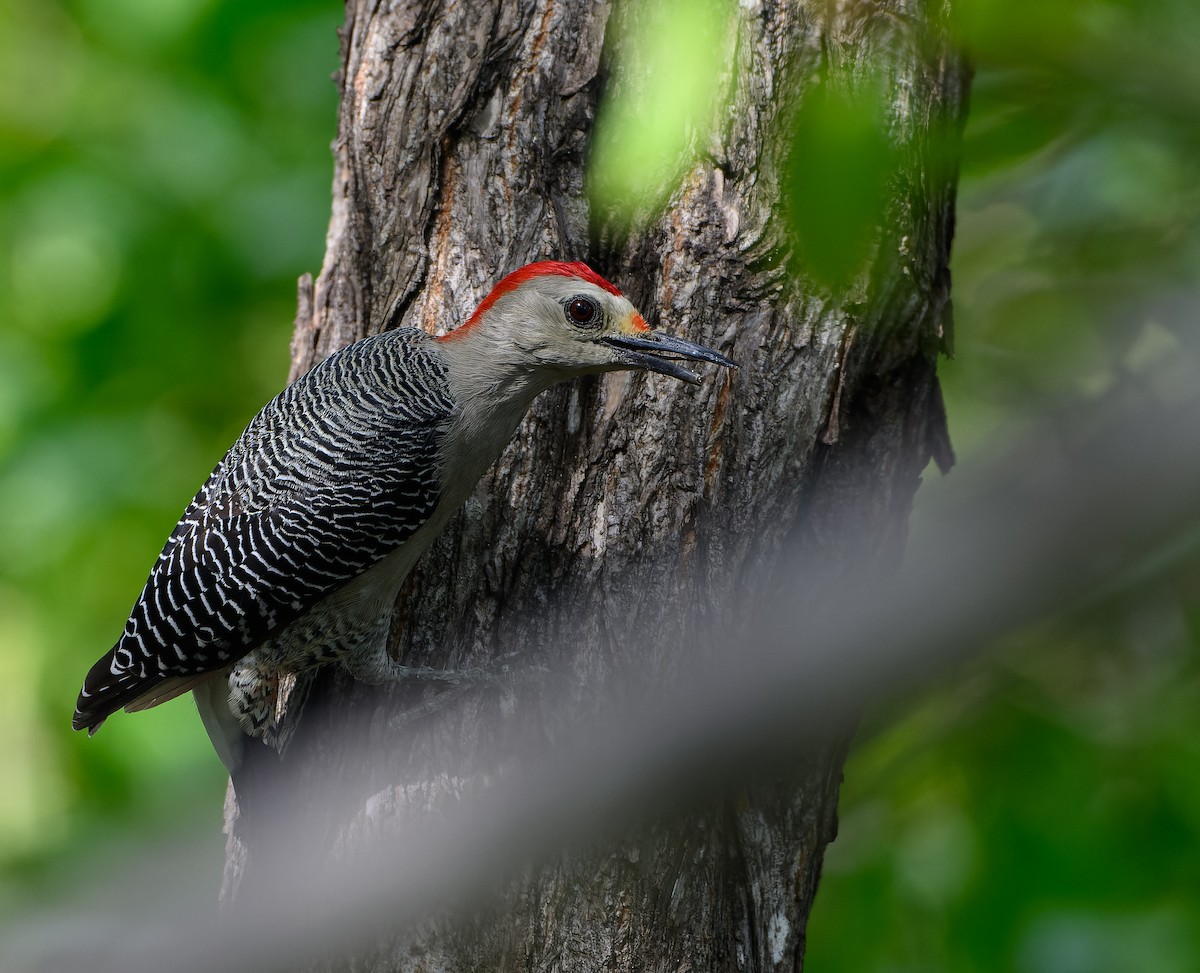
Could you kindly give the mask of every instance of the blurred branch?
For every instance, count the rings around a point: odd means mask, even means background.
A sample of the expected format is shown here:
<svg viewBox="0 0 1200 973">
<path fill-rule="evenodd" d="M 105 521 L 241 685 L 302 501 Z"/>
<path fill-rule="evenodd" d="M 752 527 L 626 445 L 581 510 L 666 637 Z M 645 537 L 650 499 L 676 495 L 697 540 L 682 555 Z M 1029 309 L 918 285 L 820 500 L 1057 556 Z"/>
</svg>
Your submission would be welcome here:
<svg viewBox="0 0 1200 973">
<path fill-rule="evenodd" d="M 451 902 L 460 907 L 529 863 L 591 839 L 598 832 L 727 788 L 795 754 L 797 741 L 853 711 L 864 700 L 912 688 L 979 651 L 996 637 L 1075 600 L 1120 576 L 1149 552 L 1195 526 L 1200 512 L 1200 396 L 1167 407 L 1130 399 L 1104 417 L 1093 415 L 1074 441 L 1031 435 L 1009 453 L 962 473 L 955 498 L 912 544 L 902 577 L 884 587 L 866 579 L 817 611 L 798 618 L 789 599 L 779 600 L 744 639 L 714 639 L 708 666 L 652 706 L 632 712 L 610 699 L 608 720 L 581 728 L 576 737 L 526 761 L 527 770 L 504 778 L 482 797 L 463 800 L 451 817 L 391 835 L 355 864 L 335 870 L 314 861 L 281 864 L 274 900 L 240 905 L 237 914 L 220 918 L 188 899 L 194 885 L 187 875 L 160 873 L 155 916 L 118 917 L 51 911 L 25 918 L 5 931 L 4 970 L 64 969 L 85 964 L 92 970 L 151 971 L 284 970 L 428 917 Z M 89 901 L 117 900 L 128 877 L 119 875 L 92 884 Z M 795 588 L 803 590 L 821 566 L 796 565 Z"/>
</svg>

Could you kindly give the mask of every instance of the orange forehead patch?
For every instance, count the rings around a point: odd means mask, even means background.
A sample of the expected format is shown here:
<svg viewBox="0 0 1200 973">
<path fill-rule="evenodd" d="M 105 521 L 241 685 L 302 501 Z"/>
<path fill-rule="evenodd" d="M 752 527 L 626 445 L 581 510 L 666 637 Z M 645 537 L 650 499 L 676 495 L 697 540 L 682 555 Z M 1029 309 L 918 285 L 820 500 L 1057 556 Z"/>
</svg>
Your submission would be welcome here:
<svg viewBox="0 0 1200 973">
<path fill-rule="evenodd" d="M 632 334 L 648 332 L 650 330 L 643 317 L 636 309 L 623 323 L 621 329 L 625 333 Z"/>
</svg>

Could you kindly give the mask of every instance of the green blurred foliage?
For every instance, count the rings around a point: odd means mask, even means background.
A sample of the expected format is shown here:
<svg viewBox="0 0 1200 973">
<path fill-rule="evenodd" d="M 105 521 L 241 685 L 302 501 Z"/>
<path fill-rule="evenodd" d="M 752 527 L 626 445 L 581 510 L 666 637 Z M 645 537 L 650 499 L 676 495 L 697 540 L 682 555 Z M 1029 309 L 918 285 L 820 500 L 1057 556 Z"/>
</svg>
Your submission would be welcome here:
<svg viewBox="0 0 1200 973">
<path fill-rule="evenodd" d="M 296 275 L 319 266 L 328 207 L 338 4 L 302 0 L 7 0 L 0 8 L 0 390 L 0 729 L 0 902 L 56 891 L 46 866 L 72 862 L 81 850 L 198 814 L 213 837 L 212 882 L 219 872 L 221 772 L 187 700 L 109 723 L 90 741 L 67 728 L 81 674 L 112 642 L 159 546 L 187 499 L 252 412 L 284 381 Z M 831 847 L 808 938 L 810 971 L 1185 971 L 1200 953 L 1200 664 L 1200 579 L 1193 536 L 1161 566 L 1138 566 L 1108 599 L 1031 629 L 922 697 L 872 715 L 847 768 L 840 837 Z M 1200 11 L 1191 0 L 961 0 L 955 24 L 976 65 L 954 257 L 958 357 L 942 366 L 953 439 L 964 462 L 1002 449 L 1017 417 L 1042 407 L 1077 416 L 1133 393 L 1171 399 L 1194 374 L 1200 257 Z M 690 167 L 679 146 L 703 146 L 710 114 L 694 92 L 713 79 L 712 65 L 660 28 L 638 57 L 670 68 L 630 83 L 626 105 L 606 108 L 592 186 L 607 180 L 642 210 Z M 790 210 L 815 278 L 831 286 L 853 275 L 863 249 L 855 185 L 877 194 L 877 167 L 858 158 L 875 144 L 876 95 L 832 91 L 800 111 L 791 184 L 824 186 L 819 208 Z M 923 489 L 918 504 L 933 509 L 954 475 Z M 619 152 L 626 128 L 643 140 L 642 154 Z M 661 16 L 693 9 L 677 0 Z"/>
<path fill-rule="evenodd" d="M 662 209 L 693 163 L 696 149 L 705 145 L 721 118 L 723 106 L 717 101 L 723 75 L 719 69 L 732 55 L 736 34 L 732 6 L 725 0 L 655 0 L 651 3 L 620 3 L 611 37 L 617 37 L 621 68 L 612 81 L 599 110 L 588 170 L 588 193 L 593 207 L 609 213 L 620 224 L 636 224 Z"/>
<path fill-rule="evenodd" d="M 69 730 L 73 697 L 88 666 L 111 646 L 162 542 L 186 502 L 249 417 L 286 379 L 296 276 L 319 267 L 329 206 L 330 140 L 335 130 L 338 5 L 314 0 L 8 0 L 0 6 L 0 293 L 5 295 L 0 347 L 0 739 L 0 907 L 49 862 L 102 840 L 114 824 L 153 829 L 156 822 L 201 810 L 217 840 L 224 776 L 186 699 L 132 719 L 116 717 L 92 740 Z"/>
<path fill-rule="evenodd" d="M 971 668 L 918 703 L 876 716 L 847 766 L 839 838 L 830 848 L 810 930 L 808 970 L 1017 970 L 1029 973 L 1192 970 L 1200 953 L 1200 891 L 1196 837 L 1200 830 L 1200 751 L 1196 702 L 1200 681 L 1195 659 L 1197 575 L 1191 579 L 1191 610 L 1160 596 L 1141 603 L 1124 601 L 1037 628 L 1001 646 L 997 658 Z"/>
<path fill-rule="evenodd" d="M 1200 948 L 1200 573 L 1196 530 L 1138 566 L 1102 598 L 1007 640 L 994 654 L 925 695 L 871 715 L 846 768 L 839 838 L 830 848 L 810 927 L 807 969 L 816 973 L 1013 970 L 1022 973 L 1181 972 L 1196 969 Z M 953 439 L 963 463 L 1003 453 L 1012 436 L 1034 434 L 1065 445 L 1110 407 L 1132 399 L 1171 400 L 1193 392 L 1200 359 L 1200 6 L 1180 0 L 964 0 L 956 5 L 956 28 L 977 69 L 966 135 L 953 266 L 957 357 L 941 366 Z M 953 487 L 954 473 L 921 491 L 913 530 Z"/>
<path fill-rule="evenodd" d="M 864 268 L 875 243 L 881 214 L 885 211 L 900 155 L 887 133 L 888 94 L 876 78 L 864 78 L 852 89 L 827 77 L 805 97 L 792 123 L 792 140 L 783 181 L 785 189 L 782 208 L 792 233 L 796 271 L 835 294 L 848 288 Z"/>
</svg>

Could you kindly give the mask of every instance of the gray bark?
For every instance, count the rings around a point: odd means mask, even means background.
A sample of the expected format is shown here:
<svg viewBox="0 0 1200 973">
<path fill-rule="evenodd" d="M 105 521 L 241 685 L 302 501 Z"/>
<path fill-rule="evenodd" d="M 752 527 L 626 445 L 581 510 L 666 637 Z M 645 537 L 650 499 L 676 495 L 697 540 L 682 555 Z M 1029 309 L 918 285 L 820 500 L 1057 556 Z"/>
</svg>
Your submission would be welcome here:
<svg viewBox="0 0 1200 973">
<path fill-rule="evenodd" d="M 404 717 L 429 697 L 421 686 L 368 687 L 332 671 L 321 676 L 281 766 L 291 785 L 342 780 L 343 817 L 324 823 L 331 847 L 347 848 L 382 822 L 412 821 L 482 784 L 484 774 L 519 763 L 530 739 L 554 740 L 567 716 L 544 700 L 567 693 L 577 718 L 612 690 L 646 697 L 696 661 L 688 656 L 723 611 L 749 612 L 772 592 L 751 589 L 790 549 L 829 568 L 830 584 L 864 553 L 891 564 L 899 554 L 912 497 L 928 460 L 950 461 L 935 365 L 949 329 L 949 275 L 955 172 L 932 147 L 957 132 L 965 110 L 967 72 L 946 41 L 943 3 L 907 0 L 853 3 L 758 2 L 737 4 L 734 62 L 723 76 L 735 104 L 658 221 L 625 239 L 586 205 L 583 175 L 597 104 L 610 77 L 605 35 L 626 11 L 588 0 L 347 0 L 333 210 L 324 265 L 316 282 L 303 281 L 292 355 L 296 375 L 346 342 L 401 324 L 441 330 L 460 324 L 499 276 L 535 258 L 584 259 L 623 289 L 651 323 L 719 348 L 742 364 L 738 373 L 709 373 L 701 389 L 622 372 L 543 394 L 503 457 L 415 572 L 396 609 L 395 653 L 410 664 L 451 668 L 484 665 L 512 654 L 552 675 L 447 701 L 438 719 Z M 635 837 L 611 838 L 513 881 L 497 914 L 470 924 L 448 918 L 360 957 L 355 970 L 798 970 L 825 845 L 835 836 L 837 794 L 848 729 L 840 725 L 824 739 L 797 741 L 791 766 L 705 806 L 661 816 Z M 906 150 L 872 258 L 851 301 L 833 302 L 788 271 L 778 174 L 796 101 L 822 76 L 852 81 L 870 62 L 882 72 L 892 103 L 892 135 Z M 233 897 L 254 860 L 259 833 L 243 828 L 231 798 L 226 893 Z"/>
</svg>

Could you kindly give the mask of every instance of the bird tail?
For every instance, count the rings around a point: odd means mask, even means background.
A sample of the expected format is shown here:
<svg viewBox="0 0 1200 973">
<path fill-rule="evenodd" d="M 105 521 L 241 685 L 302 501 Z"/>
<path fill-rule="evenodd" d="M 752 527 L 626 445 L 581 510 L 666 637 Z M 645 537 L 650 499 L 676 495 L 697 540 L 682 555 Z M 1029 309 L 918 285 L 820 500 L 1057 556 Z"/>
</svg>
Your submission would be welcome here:
<svg viewBox="0 0 1200 973">
<path fill-rule="evenodd" d="M 87 729 L 89 736 L 93 735 L 109 715 L 151 690 L 160 680 L 141 676 L 136 672 L 119 666 L 115 657 L 119 643 L 92 667 L 86 676 L 78 698 L 72 722 L 73 730 Z"/>
<path fill-rule="evenodd" d="M 196 675 L 169 677 L 153 685 L 138 697 L 124 705 L 125 712 L 131 713 L 144 711 L 176 698 L 193 689 L 201 683 L 213 679 L 216 674 L 210 670 Z"/>
</svg>

